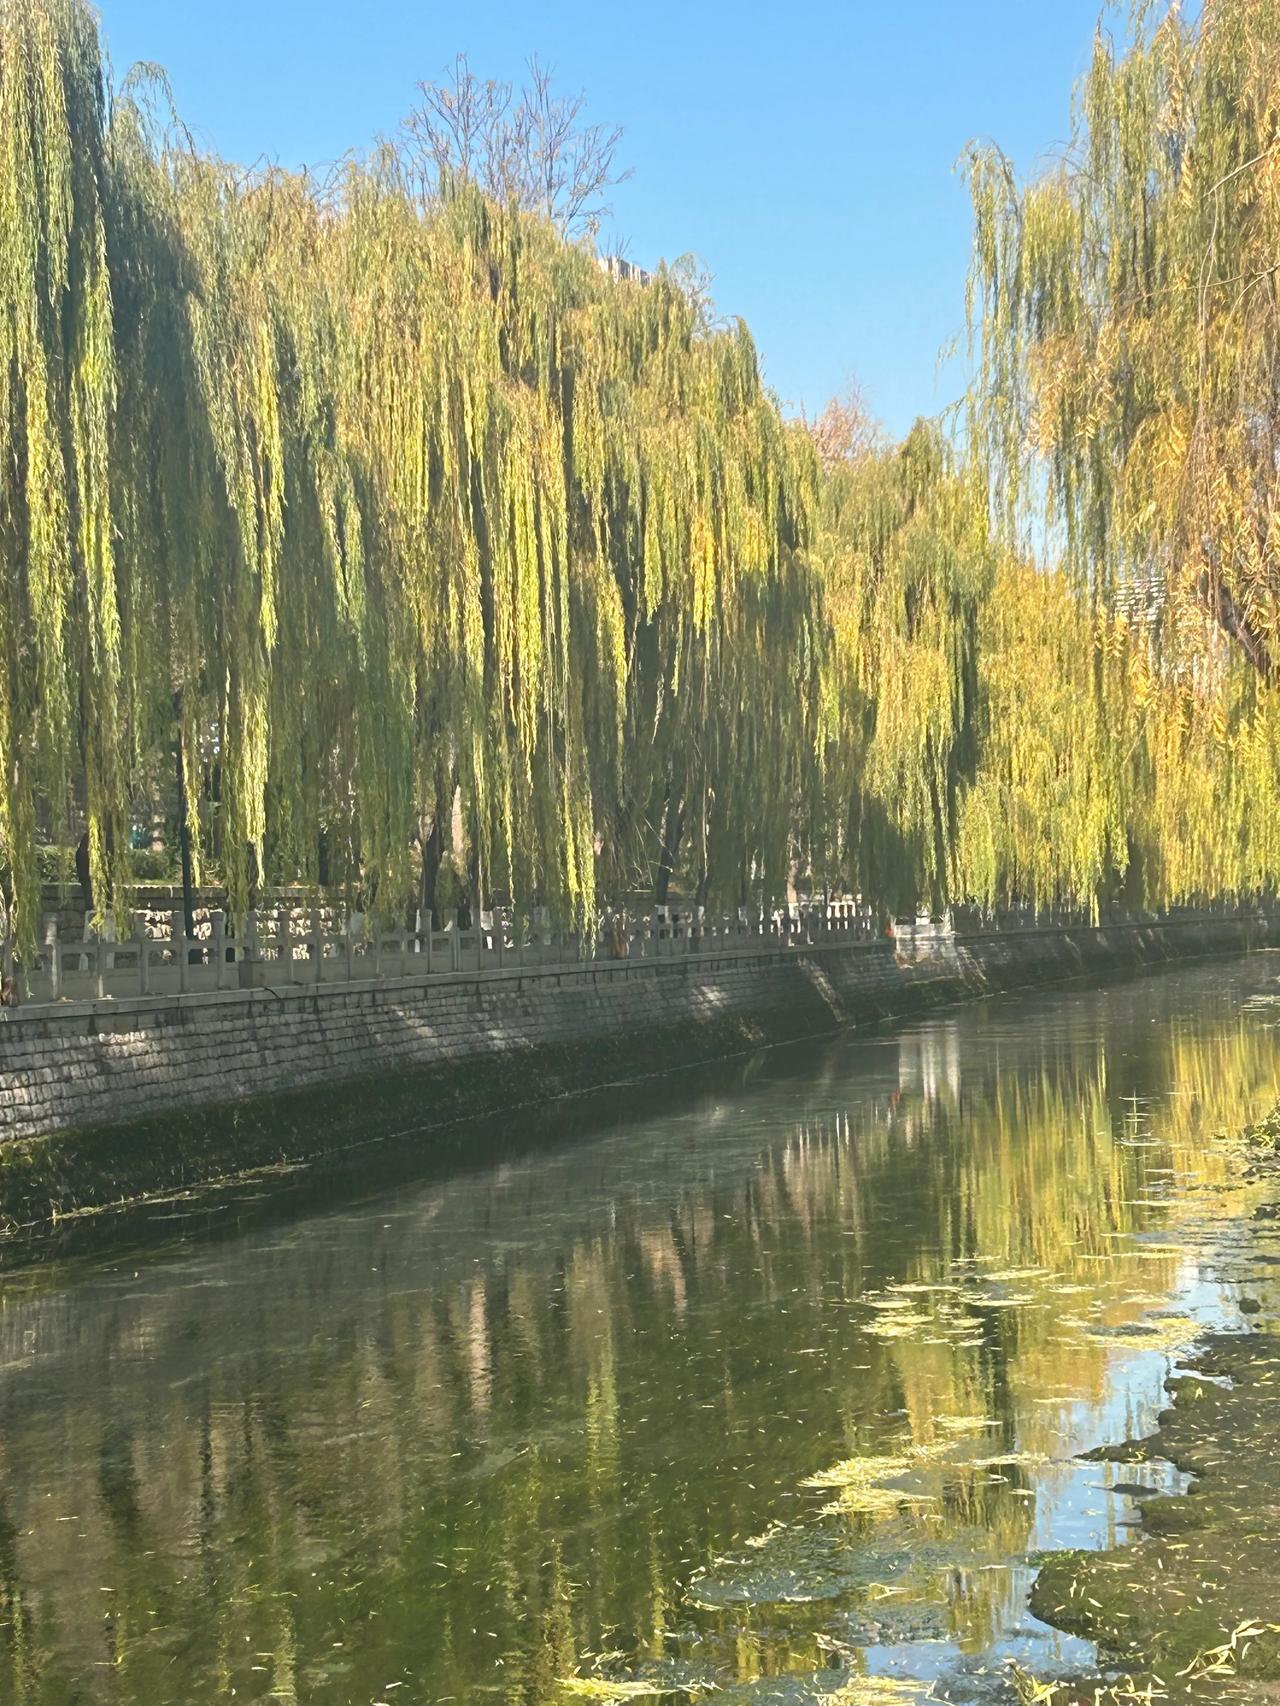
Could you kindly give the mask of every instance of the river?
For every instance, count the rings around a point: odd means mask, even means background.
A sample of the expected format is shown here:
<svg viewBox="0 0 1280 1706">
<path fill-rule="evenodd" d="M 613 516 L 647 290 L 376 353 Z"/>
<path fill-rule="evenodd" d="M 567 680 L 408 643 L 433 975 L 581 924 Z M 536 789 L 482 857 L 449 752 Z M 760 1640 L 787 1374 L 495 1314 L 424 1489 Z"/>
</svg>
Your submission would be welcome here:
<svg viewBox="0 0 1280 1706">
<path fill-rule="evenodd" d="M 256 1181 L 216 1201 L 161 1204 L 98 1244 L 11 1256 L 0 1313 L 0 1700 L 27 1706 L 181 1706 L 233 1700 L 348 1706 L 662 1697 L 783 1703 L 998 1699 L 1011 1656 L 1044 1673 L 1089 1662 L 1090 1650 L 1034 1622 L 1024 1604 L 1039 1549 L 1114 1544 L 1132 1530 L 1136 1505 L 1115 1483 L 1169 1484 L 1170 1471 L 1078 1463 L 1082 1448 L 1150 1429 L 1171 1364 L 1204 1326 L 1241 1324 L 1240 1299 L 1269 1301 L 1280 1222 L 1253 1218 L 1259 1200 L 1220 1139 L 1280 1100 L 1280 955 L 1266 953 L 1128 981 L 983 1001 L 898 1028 L 775 1052 L 493 1127 L 463 1128 L 432 1179 L 408 1146 L 371 1147 L 339 1176 L 287 1192 Z"/>
</svg>

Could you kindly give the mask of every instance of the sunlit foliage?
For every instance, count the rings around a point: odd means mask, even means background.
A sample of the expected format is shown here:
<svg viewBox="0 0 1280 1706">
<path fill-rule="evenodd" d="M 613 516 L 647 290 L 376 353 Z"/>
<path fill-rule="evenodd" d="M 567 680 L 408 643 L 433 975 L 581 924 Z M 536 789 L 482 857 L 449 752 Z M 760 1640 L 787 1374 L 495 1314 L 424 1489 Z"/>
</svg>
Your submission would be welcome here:
<svg viewBox="0 0 1280 1706">
<path fill-rule="evenodd" d="M 589 248 L 452 173 L 427 187 L 411 152 L 385 146 L 325 181 L 272 169 L 243 173 L 200 150 L 173 113 L 162 75 L 144 67 L 108 96 L 95 24 L 82 0 L 0 0 L 0 890 L 8 931 L 28 953 L 39 921 L 38 835 L 69 848 L 84 833 L 97 917 L 126 905 L 137 803 L 179 775 L 179 807 L 195 850 L 242 916 L 263 880 L 331 884 L 386 917 L 500 895 L 581 923 L 626 894 L 676 892 L 723 909 L 780 899 L 793 885 L 855 886 L 887 905 L 1173 899 L 1271 886 L 1280 870 L 1272 813 L 1280 729 L 1264 675 L 1270 640 L 1263 398 L 1269 277 L 1225 314 L 1218 277 L 1259 260 L 1268 169 L 1213 104 L 1234 52 L 1243 67 L 1231 110 L 1260 111 L 1269 10 L 1237 0 L 1213 8 L 1203 32 L 1168 21 L 1120 60 L 1101 47 L 1084 99 L 1080 146 L 1095 150 L 1020 196 L 993 155 L 975 161 L 975 312 L 982 376 L 965 456 L 935 424 L 889 447 L 852 401 L 807 426 L 784 421 L 743 325 L 716 322 L 701 282 L 677 264 L 645 284 L 606 277 Z M 1063 576 L 1030 570 L 999 524 L 1044 485 L 1065 547 Z M 1132 620 L 1111 594 L 1157 567 L 1180 589 L 1155 623 Z M 1215 257 L 1187 323 L 1153 317 L 1192 252 Z M 1150 205 L 1152 259 L 1139 278 L 1112 239 Z M 1186 211 L 1192 162 L 1212 179 L 1210 237 Z"/>
<path fill-rule="evenodd" d="M 94 871 L 104 876 L 122 809 L 126 683 L 114 537 L 110 445 L 117 379 L 111 280 L 107 260 L 107 175 L 104 93 L 94 23 L 78 0 L 42 0 L 42 4 L 0 6 L 0 487 L 0 856 L 8 868 L 6 899 L 28 931 L 34 890 L 35 802 L 42 791 L 62 800 L 74 784 L 81 789 Z"/>
<path fill-rule="evenodd" d="M 36 796 L 56 820 L 86 810 L 100 911 L 120 892 L 131 784 L 146 755 L 180 740 L 188 774 L 206 779 L 187 804 L 198 842 L 217 851 L 237 913 L 263 870 L 313 877 L 322 857 L 384 907 L 399 907 L 418 881 L 411 849 L 433 831 L 470 893 L 502 889 L 582 918 L 595 911 L 598 869 L 613 883 L 635 879 L 656 856 L 662 800 L 676 801 L 705 877 L 715 866 L 752 888 L 786 882 L 791 816 L 763 821 L 749 795 L 759 786 L 797 792 L 822 660 L 821 588 L 802 555 L 817 463 L 806 437 L 787 428 L 764 389 L 746 330 L 713 328 L 674 276 L 619 286 L 539 219 L 489 203 L 472 186 L 423 202 L 405 160 L 385 150 L 326 185 L 276 171 L 246 176 L 195 150 L 155 78 L 131 78 L 108 113 L 94 24 L 78 0 L 0 6 L 0 144 L 3 148 L 4 439 L 13 446 L 0 489 L 6 679 L 0 741 L 8 781 L 0 837 L 21 936 L 31 931 Z"/>
<path fill-rule="evenodd" d="M 1280 12 L 1271 0 L 1217 0 L 1199 9 L 1137 4 L 1119 41 L 1102 29 L 1078 97 L 1072 139 L 1057 163 L 1024 188 L 998 152 L 976 151 L 970 164 L 976 224 L 970 307 L 983 381 L 974 423 L 1003 499 L 1013 508 L 1043 484 L 1071 562 L 1104 585 L 1165 572 L 1176 595 L 1203 601 L 1262 671 L 1268 673 L 1280 591 L 1273 537 L 1280 410 L 1275 357 L 1278 318 L 1274 263 L 1280 206 L 1276 97 L 1280 70 Z"/>
<path fill-rule="evenodd" d="M 956 892 L 955 837 L 958 801 L 975 759 L 978 615 L 991 594 L 993 566 L 985 492 L 956 460 L 938 429 L 921 422 L 898 449 L 850 456 L 834 463 L 824 485 L 821 545 L 833 638 L 828 678 L 831 715 L 827 809 L 840 849 L 865 888 L 901 905 L 914 904 L 917 894 L 938 906 Z"/>
<path fill-rule="evenodd" d="M 1280 81 L 1280 10 L 1269 0 L 1216 0 L 1198 9 L 1136 4 L 1117 38 L 1100 28 L 1090 70 L 1081 84 L 1070 143 L 1049 170 L 1023 186 L 997 150 L 975 150 L 969 163 L 976 225 L 969 309 L 978 370 L 970 443 L 989 475 L 995 511 L 1014 533 L 1044 506 L 1045 535 L 1077 583 L 1107 604 L 1153 599 L 1165 609 L 1156 657 L 1139 662 L 1142 709 L 1159 676 L 1176 680 L 1148 718 L 1146 829 L 1159 890 L 1178 892 L 1274 882 L 1276 867 L 1266 830 L 1252 814 L 1275 789 L 1274 649 L 1280 602 L 1275 543 L 1278 432 L 1276 245 L 1280 214 L 1276 102 Z M 1102 712 L 1108 723 L 1128 715 L 1112 698 Z M 1246 667 L 1243 675 L 1220 655 L 1228 645 Z"/>
</svg>

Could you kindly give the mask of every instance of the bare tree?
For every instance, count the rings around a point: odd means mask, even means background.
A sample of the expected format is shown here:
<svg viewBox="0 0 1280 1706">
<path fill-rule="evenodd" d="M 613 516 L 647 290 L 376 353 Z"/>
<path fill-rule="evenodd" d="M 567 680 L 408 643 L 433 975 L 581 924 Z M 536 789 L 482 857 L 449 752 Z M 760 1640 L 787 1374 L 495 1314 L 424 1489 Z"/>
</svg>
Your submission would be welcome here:
<svg viewBox="0 0 1280 1706">
<path fill-rule="evenodd" d="M 805 423 L 816 447 L 820 461 L 828 471 L 844 463 L 856 463 L 883 443 L 883 433 L 869 411 L 860 388 L 851 380 L 827 404 L 814 421 Z"/>
<path fill-rule="evenodd" d="M 471 70 L 466 54 L 459 54 L 447 78 L 418 84 L 420 99 L 402 125 L 411 162 L 425 195 L 437 195 L 448 180 L 470 179 L 495 198 L 516 203 L 553 221 L 566 236 L 594 235 L 611 210 L 606 193 L 631 174 L 617 168 L 617 154 L 623 133 L 620 127 L 584 123 L 585 95 L 562 95 L 555 90 L 551 71 L 534 58 L 528 62 L 529 81 L 518 90 L 510 81 L 482 80 Z"/>
<path fill-rule="evenodd" d="M 718 314 L 713 295 L 714 277 L 703 258 L 691 251 L 679 256 L 669 267 L 669 274 L 682 291 L 696 315 L 702 330 L 710 330 L 724 323 Z"/>
</svg>

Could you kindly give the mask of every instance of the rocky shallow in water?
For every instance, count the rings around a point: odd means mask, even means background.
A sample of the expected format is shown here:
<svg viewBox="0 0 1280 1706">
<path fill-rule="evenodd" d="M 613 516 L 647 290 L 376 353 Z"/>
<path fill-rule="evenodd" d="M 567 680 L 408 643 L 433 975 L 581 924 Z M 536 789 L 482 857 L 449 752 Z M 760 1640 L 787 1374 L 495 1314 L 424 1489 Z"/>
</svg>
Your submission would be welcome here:
<svg viewBox="0 0 1280 1706">
<path fill-rule="evenodd" d="M 1112 1679 L 1103 1698 L 1280 1699 L 1280 1596 L 1276 1587 L 1280 1554 L 1280 1336 L 1252 1333 L 1217 1336 L 1168 1383 L 1173 1399 L 1150 1437 L 1090 1453 L 1095 1461 L 1140 1463 L 1163 1458 L 1194 1477 L 1186 1494 L 1142 1500 L 1142 1540 L 1109 1551 L 1056 1553 L 1044 1561 L 1032 1593 L 1031 1609 L 1046 1622 L 1094 1641 L 1117 1670 L 1132 1674 L 1123 1684 Z M 1097 1682 L 1041 1693 L 1025 1678 L 1024 1697 L 1058 1701 L 1096 1700 Z"/>
</svg>

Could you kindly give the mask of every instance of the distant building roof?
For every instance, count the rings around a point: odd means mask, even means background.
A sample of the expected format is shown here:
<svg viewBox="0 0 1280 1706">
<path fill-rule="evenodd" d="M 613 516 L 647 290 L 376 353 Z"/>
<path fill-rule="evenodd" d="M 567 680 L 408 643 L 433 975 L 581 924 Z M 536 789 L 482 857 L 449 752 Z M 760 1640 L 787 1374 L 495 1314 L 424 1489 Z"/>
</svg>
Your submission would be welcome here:
<svg viewBox="0 0 1280 1706">
<path fill-rule="evenodd" d="M 597 257 L 600 268 L 610 277 L 616 280 L 635 282 L 643 286 L 649 284 L 652 279 L 651 273 L 635 264 L 618 255 L 603 255 Z"/>
</svg>

